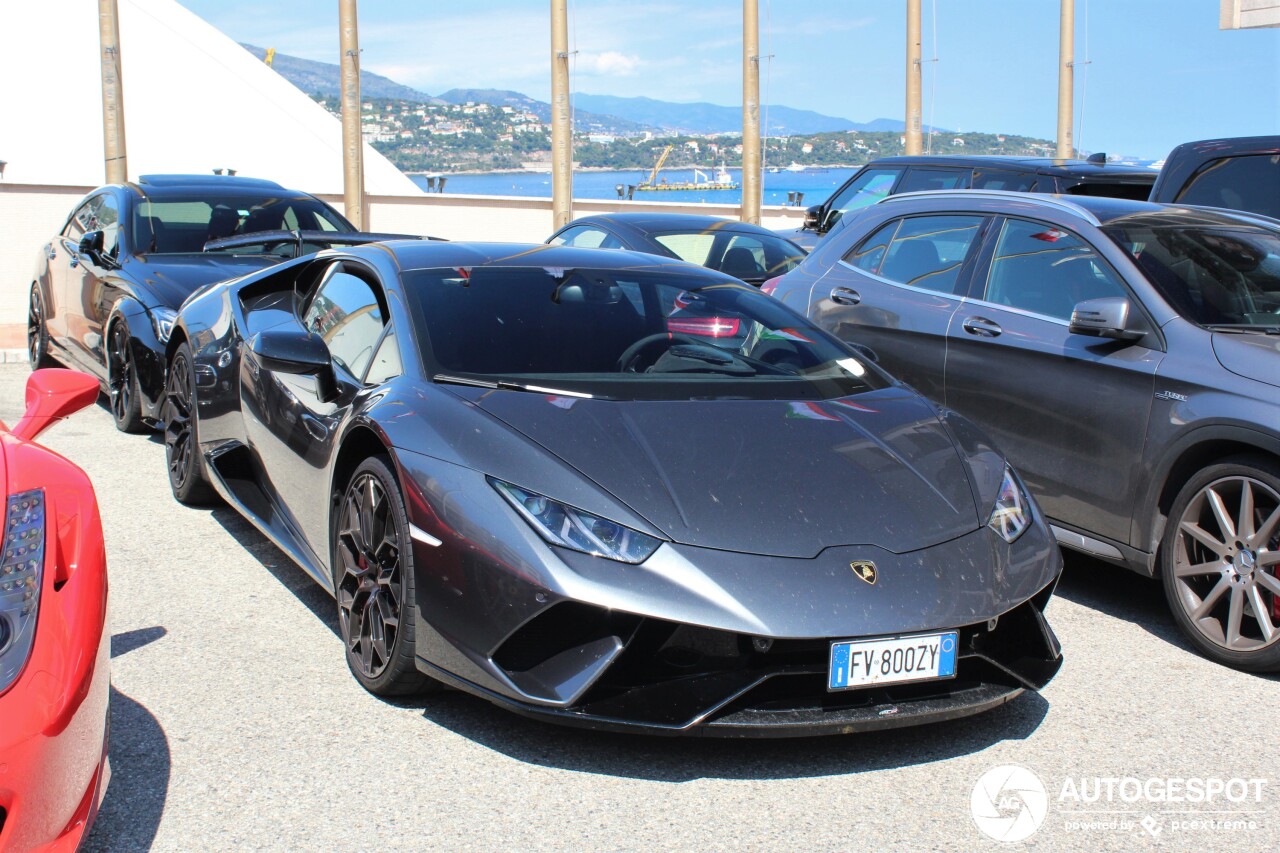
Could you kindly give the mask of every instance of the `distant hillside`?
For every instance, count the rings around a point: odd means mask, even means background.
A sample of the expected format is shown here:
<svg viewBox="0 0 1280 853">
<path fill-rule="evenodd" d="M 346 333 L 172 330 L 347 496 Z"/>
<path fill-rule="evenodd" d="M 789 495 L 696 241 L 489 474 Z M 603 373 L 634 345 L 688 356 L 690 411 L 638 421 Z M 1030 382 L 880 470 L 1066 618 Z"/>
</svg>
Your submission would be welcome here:
<svg viewBox="0 0 1280 853">
<path fill-rule="evenodd" d="M 575 104 L 587 110 L 612 115 L 675 132 L 706 134 L 741 132 L 742 111 L 740 106 L 724 106 L 707 103 L 674 103 L 643 97 L 618 97 L 580 93 L 574 96 Z M 795 135 L 860 129 L 856 123 L 846 119 L 779 105 L 761 107 L 761 119 L 768 121 L 767 135 Z"/>
<path fill-rule="evenodd" d="M 336 64 L 325 63 L 282 54 L 277 52 L 273 59 L 272 68 L 306 94 L 321 94 L 334 97 L 341 96 L 340 67 Z M 362 69 L 360 76 L 362 97 L 405 100 L 431 104 L 441 104 L 440 100 L 420 91 Z M 260 59 L 265 59 L 266 49 L 243 43 L 241 46 Z"/>
<path fill-rule="evenodd" d="M 509 106 L 534 113 L 544 122 L 551 122 L 551 105 L 515 91 L 490 89 L 450 89 L 439 96 L 445 103 L 462 104 L 469 102 L 493 104 L 499 106 Z M 577 132 L 594 132 L 629 135 L 660 130 L 659 126 L 651 123 L 638 121 L 587 107 L 576 94 L 573 99 L 574 109 L 574 127 Z"/>
</svg>

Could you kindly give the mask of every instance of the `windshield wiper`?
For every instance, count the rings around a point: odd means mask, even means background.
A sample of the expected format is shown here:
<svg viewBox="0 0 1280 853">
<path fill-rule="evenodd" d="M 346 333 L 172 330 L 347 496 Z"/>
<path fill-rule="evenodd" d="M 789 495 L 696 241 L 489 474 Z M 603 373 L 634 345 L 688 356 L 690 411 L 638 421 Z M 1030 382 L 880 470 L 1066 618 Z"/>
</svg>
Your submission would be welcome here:
<svg viewBox="0 0 1280 853">
<path fill-rule="evenodd" d="M 1208 324 L 1205 328 L 1219 332 L 1237 334 L 1255 334 L 1280 335 L 1280 326 L 1274 326 L 1258 324 Z"/>
<path fill-rule="evenodd" d="M 432 376 L 432 381 L 441 384 L 453 384 L 491 389 L 514 390 L 528 392 L 586 399 L 608 399 L 608 398 L 586 393 L 529 384 L 517 383 L 504 380 L 484 380 L 440 374 Z"/>
</svg>

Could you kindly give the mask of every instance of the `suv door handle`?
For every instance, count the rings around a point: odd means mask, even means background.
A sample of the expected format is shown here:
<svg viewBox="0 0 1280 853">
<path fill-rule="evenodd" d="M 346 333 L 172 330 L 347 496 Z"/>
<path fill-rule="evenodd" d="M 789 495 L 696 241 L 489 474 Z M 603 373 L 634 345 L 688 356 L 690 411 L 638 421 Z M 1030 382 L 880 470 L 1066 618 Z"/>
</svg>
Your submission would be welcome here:
<svg viewBox="0 0 1280 853">
<path fill-rule="evenodd" d="M 857 291 L 844 287 L 835 287 L 830 294 L 830 299 L 837 304 L 846 305 L 855 305 L 859 304 L 861 300 L 861 296 Z"/>
<path fill-rule="evenodd" d="M 49 248 L 49 259 L 52 260 L 56 259 L 57 255 L 56 247 L 52 243 Z"/>
<path fill-rule="evenodd" d="M 967 333 L 977 336 L 991 338 L 999 336 L 1002 331 L 1001 327 L 993 321 L 980 317 L 970 317 L 963 322 L 962 327 Z"/>
</svg>

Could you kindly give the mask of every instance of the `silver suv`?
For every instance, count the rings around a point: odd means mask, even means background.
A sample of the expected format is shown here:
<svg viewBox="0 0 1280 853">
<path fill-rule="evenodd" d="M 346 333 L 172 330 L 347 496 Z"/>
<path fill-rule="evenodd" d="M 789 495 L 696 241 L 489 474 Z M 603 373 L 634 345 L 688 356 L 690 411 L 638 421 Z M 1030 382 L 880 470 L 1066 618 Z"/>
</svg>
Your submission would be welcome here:
<svg viewBox="0 0 1280 853">
<path fill-rule="evenodd" d="M 1243 213 L 1106 198 L 1048 196 L 973 190 L 896 195 L 863 209 L 819 245 L 798 268 L 764 287 L 838 336 L 875 353 L 881 365 L 941 404 L 966 416 L 994 438 L 1038 498 L 1060 544 L 1162 579 L 1177 624 L 1202 652 L 1221 663 L 1252 671 L 1280 671 L 1280 257 L 1280 222 Z"/>
</svg>

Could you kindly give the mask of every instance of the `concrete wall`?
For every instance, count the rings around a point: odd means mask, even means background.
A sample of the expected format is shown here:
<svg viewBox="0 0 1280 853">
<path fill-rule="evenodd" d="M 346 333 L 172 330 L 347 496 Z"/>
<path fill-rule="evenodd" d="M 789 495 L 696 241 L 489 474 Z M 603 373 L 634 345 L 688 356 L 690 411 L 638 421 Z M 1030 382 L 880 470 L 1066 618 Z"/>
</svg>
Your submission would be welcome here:
<svg viewBox="0 0 1280 853">
<path fill-rule="evenodd" d="M 419 196 L 368 196 L 368 229 L 376 231 L 428 235 L 453 240 L 542 242 L 553 230 L 550 198 L 475 196 L 425 193 Z M 76 203 L 93 188 L 0 183 L 0 349 L 24 346 L 28 291 L 38 250 L 58 232 Z M 731 205 L 609 200 L 574 200 L 575 217 L 623 210 L 697 213 L 737 219 L 739 207 Z M 762 211 L 762 225 L 772 229 L 796 228 L 803 219 L 803 208 L 765 207 Z M 341 211 L 343 201 L 340 196 L 320 196 Z"/>
</svg>

